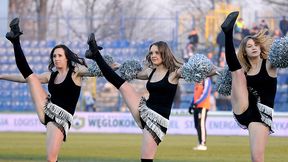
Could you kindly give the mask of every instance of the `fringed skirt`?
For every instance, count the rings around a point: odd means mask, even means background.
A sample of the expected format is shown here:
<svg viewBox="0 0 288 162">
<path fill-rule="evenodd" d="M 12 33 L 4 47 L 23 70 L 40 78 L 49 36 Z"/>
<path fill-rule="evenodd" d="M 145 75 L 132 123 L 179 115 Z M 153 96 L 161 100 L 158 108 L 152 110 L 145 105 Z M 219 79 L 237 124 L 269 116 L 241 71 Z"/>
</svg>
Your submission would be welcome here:
<svg viewBox="0 0 288 162">
<path fill-rule="evenodd" d="M 168 129 L 169 120 L 165 118 L 159 114 L 148 107 L 147 107 L 146 103 L 146 99 L 143 97 L 142 96 L 139 107 L 140 118 L 142 123 L 142 127 L 150 132 L 154 139 L 158 146 L 160 142 L 163 141 L 165 134 L 166 136 L 167 127 Z"/>
<path fill-rule="evenodd" d="M 73 116 L 65 110 L 62 108 L 54 104 L 50 101 L 50 97 L 48 96 L 46 104 L 44 108 L 45 118 L 45 122 L 44 124 L 46 125 L 51 121 L 60 129 L 64 136 L 63 142 L 64 141 L 66 141 L 66 138 L 68 134 L 68 131 L 71 125 L 73 118 Z"/>
<path fill-rule="evenodd" d="M 263 104 L 259 103 L 257 103 L 256 109 L 252 107 L 249 106 L 247 110 L 243 113 L 239 115 L 234 114 L 234 116 L 239 126 L 244 129 L 247 129 L 249 124 L 252 122 L 260 122 L 269 127 L 270 134 L 273 133 L 274 133 L 273 129 L 273 120 L 272 122 L 273 114 L 274 110 L 271 108 Z"/>
</svg>

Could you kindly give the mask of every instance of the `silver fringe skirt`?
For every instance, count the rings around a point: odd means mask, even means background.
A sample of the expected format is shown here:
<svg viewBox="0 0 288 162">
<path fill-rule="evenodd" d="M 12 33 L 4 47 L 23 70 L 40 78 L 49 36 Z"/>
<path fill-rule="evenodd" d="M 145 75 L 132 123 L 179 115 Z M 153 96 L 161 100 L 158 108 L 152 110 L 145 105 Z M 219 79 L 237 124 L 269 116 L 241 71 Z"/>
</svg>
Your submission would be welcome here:
<svg viewBox="0 0 288 162">
<path fill-rule="evenodd" d="M 54 104 L 50 101 L 50 96 L 48 96 L 46 104 L 44 108 L 44 112 L 46 117 L 45 118 L 45 124 L 46 126 L 48 122 L 52 121 L 62 132 L 64 136 L 63 142 L 64 141 L 66 141 L 66 138 L 68 134 L 68 131 L 71 125 L 73 118 L 73 116 L 65 110 L 62 108 Z"/>
<path fill-rule="evenodd" d="M 159 114 L 148 107 L 147 107 L 146 103 L 146 99 L 143 97 L 142 97 L 140 102 L 139 107 L 140 118 L 142 123 L 142 127 L 150 132 L 154 139 L 158 146 L 160 142 L 163 141 L 165 135 L 169 124 L 169 120 L 165 118 Z"/>
<path fill-rule="evenodd" d="M 234 113 L 234 118 L 235 118 L 237 123 L 241 128 L 246 129 L 248 128 L 249 123 L 254 121 L 263 123 L 265 125 L 268 127 L 269 127 L 270 133 L 274 133 L 273 120 L 272 122 L 274 112 L 273 108 L 271 108 L 263 104 L 259 103 L 257 103 L 257 110 L 255 110 L 259 112 L 260 116 L 260 117 L 256 115 L 255 116 L 255 112 L 250 112 L 251 115 L 247 115 L 251 117 L 246 118 L 248 117 L 246 116 L 245 115 L 244 120 L 246 120 L 246 124 L 245 122 L 241 122 L 243 121 L 242 114 L 240 115 L 235 115 Z M 249 107 L 243 114 L 244 114 L 249 111 Z M 254 114 L 251 114 L 252 113 Z M 251 119 L 248 119 L 249 118 Z"/>
</svg>

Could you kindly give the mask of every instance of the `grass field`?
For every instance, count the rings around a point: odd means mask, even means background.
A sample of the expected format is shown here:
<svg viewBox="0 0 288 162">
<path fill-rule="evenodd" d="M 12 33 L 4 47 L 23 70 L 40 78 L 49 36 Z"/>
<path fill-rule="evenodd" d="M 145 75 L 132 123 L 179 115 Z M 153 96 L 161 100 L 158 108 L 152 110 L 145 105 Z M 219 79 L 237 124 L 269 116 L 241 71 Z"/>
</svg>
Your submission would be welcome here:
<svg viewBox="0 0 288 162">
<path fill-rule="evenodd" d="M 248 138 L 247 136 L 208 136 L 207 151 L 195 151 L 192 149 L 196 143 L 196 136 L 171 135 L 167 135 L 163 143 L 160 144 L 155 160 L 155 162 L 238 162 L 245 162 L 250 161 Z M 59 160 L 61 162 L 139 162 L 141 139 L 141 135 L 119 134 L 73 134 L 71 133 L 68 138 L 68 142 L 64 143 L 60 153 Z M 45 133 L 0 133 L 0 162 L 38 162 L 45 161 Z M 283 137 L 272 137 L 271 135 L 266 151 L 265 162 L 288 162 L 288 139 Z"/>
</svg>

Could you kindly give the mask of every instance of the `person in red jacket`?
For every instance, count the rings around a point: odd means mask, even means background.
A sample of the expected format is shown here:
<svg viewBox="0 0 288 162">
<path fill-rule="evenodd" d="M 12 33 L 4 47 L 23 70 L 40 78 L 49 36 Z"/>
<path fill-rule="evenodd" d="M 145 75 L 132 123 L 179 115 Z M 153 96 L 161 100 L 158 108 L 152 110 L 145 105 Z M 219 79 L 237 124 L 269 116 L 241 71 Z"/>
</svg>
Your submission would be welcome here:
<svg viewBox="0 0 288 162">
<path fill-rule="evenodd" d="M 192 149 L 197 150 L 207 150 L 206 141 L 207 132 L 206 131 L 206 125 L 207 113 L 210 107 L 210 103 L 211 87 L 211 80 L 210 78 L 206 78 L 206 79 L 199 83 L 195 83 L 194 88 L 194 95 L 193 99 L 189 108 L 189 112 L 190 114 L 194 114 L 194 122 L 198 137 L 198 142 L 199 142 L 197 146 Z"/>
</svg>

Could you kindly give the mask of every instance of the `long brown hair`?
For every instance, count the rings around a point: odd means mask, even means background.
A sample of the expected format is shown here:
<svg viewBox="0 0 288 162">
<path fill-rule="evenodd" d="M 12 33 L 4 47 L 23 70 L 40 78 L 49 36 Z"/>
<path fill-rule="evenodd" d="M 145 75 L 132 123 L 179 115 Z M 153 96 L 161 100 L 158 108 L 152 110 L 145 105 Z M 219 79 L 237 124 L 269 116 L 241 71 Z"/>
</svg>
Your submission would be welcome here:
<svg viewBox="0 0 288 162">
<path fill-rule="evenodd" d="M 263 59 L 267 59 L 270 47 L 272 42 L 272 38 L 266 34 L 267 30 L 262 30 L 256 34 L 251 36 L 251 35 L 245 37 L 241 42 L 237 56 L 238 56 L 238 59 L 245 72 L 247 72 L 250 70 L 251 66 L 247 56 L 246 48 L 248 40 L 252 39 L 255 43 L 255 44 L 260 46 L 260 57 Z"/>
<path fill-rule="evenodd" d="M 146 56 L 146 61 L 148 62 L 148 66 L 151 67 L 153 67 L 153 64 L 150 57 L 150 52 L 151 48 L 153 45 L 157 46 L 160 53 L 161 57 L 163 61 L 163 65 L 170 71 L 168 72 L 172 72 L 179 68 L 180 68 L 183 63 L 181 61 L 177 60 L 175 56 L 174 56 L 172 51 L 169 47 L 167 43 L 163 41 L 157 41 L 159 42 L 155 42 L 150 45 L 148 53 Z"/>
</svg>

